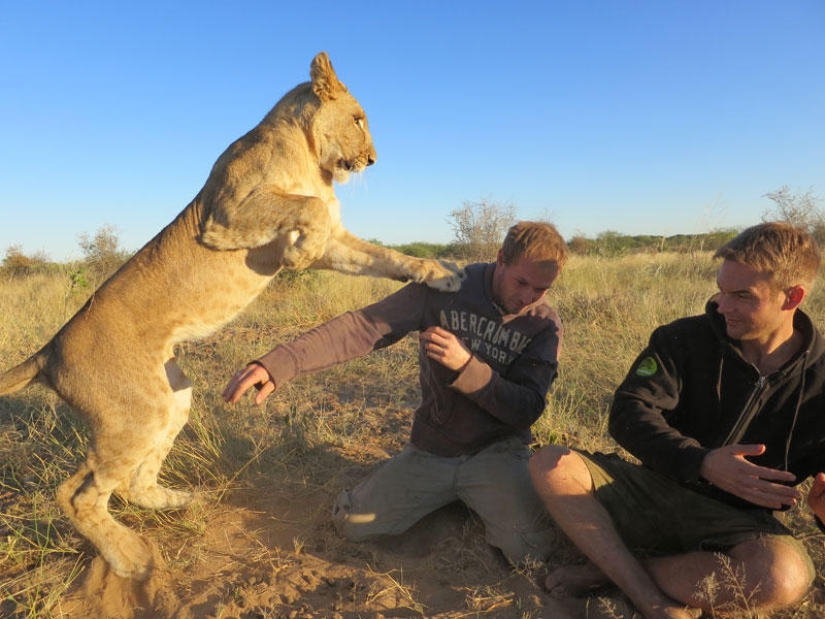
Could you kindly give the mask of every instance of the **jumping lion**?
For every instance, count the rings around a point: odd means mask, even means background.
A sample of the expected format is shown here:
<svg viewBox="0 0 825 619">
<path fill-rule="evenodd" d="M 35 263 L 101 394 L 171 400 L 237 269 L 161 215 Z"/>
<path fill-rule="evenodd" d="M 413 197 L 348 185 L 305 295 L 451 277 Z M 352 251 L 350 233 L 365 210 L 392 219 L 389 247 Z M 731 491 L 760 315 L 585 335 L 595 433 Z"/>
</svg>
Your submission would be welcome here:
<svg viewBox="0 0 825 619">
<path fill-rule="evenodd" d="M 150 542 L 111 518 L 107 504 L 112 493 L 143 508 L 174 509 L 188 505 L 192 493 L 161 488 L 156 476 L 179 431 L 188 420 L 193 385 L 174 360 L 174 345 L 210 335 L 248 306 L 281 268 L 315 268 L 422 282 L 443 291 L 458 290 L 462 276 L 454 266 L 432 260 L 414 259 L 357 239 L 342 226 L 332 181 L 342 183 L 377 160 L 364 110 L 337 77 L 326 53 L 320 52 L 311 62 L 311 82 L 300 84 L 285 95 L 255 128 L 229 146 L 216 162 L 202 190 L 176 218 L 111 277 L 39 352 L 0 376 L 0 395 L 10 394 L 36 381 L 47 385 L 80 414 L 90 428 L 92 437 L 86 461 L 57 491 L 57 501 L 78 531 L 92 542 L 118 576 L 145 579 L 155 564 Z"/>
</svg>

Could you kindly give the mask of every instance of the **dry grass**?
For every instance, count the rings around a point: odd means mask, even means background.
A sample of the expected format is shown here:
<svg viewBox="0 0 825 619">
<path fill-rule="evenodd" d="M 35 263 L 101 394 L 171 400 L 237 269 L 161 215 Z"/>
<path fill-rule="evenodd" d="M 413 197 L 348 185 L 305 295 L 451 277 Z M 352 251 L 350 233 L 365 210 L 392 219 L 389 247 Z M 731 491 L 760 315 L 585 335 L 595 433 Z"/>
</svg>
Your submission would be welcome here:
<svg viewBox="0 0 825 619">
<path fill-rule="evenodd" d="M 183 571 L 203 561 L 196 548 L 207 524 L 226 510 L 226 500 L 276 483 L 291 496 L 333 496 L 347 475 L 357 475 L 399 449 L 406 439 L 411 411 L 419 400 L 415 338 L 410 336 L 391 348 L 283 386 L 260 408 L 247 404 L 227 408 L 218 396 L 229 375 L 255 356 L 338 314 L 380 298 L 400 286 L 394 282 L 319 272 L 280 276 L 243 316 L 207 341 L 181 347 L 179 361 L 196 386 L 191 420 L 176 442 L 162 473 L 165 484 L 196 487 L 202 500 L 181 514 L 160 514 L 111 503 L 116 517 L 130 527 L 147 532 L 165 548 L 167 562 Z M 700 312 L 714 287 L 715 266 L 706 252 L 692 255 L 639 255 L 619 259 L 573 258 L 550 297 L 566 325 L 561 374 L 535 432 L 541 442 L 559 442 L 591 449 L 612 449 L 604 427 L 611 394 L 654 326 L 684 315 Z M 46 390 L 35 388 L 0 400 L 0 617 L 15 600 L 15 617 L 60 617 L 62 594 L 71 586 L 91 550 L 62 517 L 54 503 L 54 490 L 82 458 L 87 440 L 86 431 L 62 402 Z M 89 291 L 76 290 L 68 273 L 0 280 L 0 356 L 9 367 L 38 349 L 84 301 Z M 349 595 L 365 606 L 390 597 L 411 616 L 427 616 L 427 605 L 416 585 L 420 576 L 379 561 L 368 549 L 356 551 L 328 536 L 323 551 L 332 556 L 362 552 L 364 564 L 375 570 L 372 588 L 352 588 Z M 463 607 L 443 616 L 538 616 L 509 585 L 508 579 L 525 576 L 505 571 L 500 581 L 489 584 L 459 582 L 455 585 L 464 597 Z M 484 550 L 477 529 L 460 533 L 443 551 L 428 557 L 422 571 L 462 571 L 465 566 L 479 564 Z M 298 535 L 284 544 L 263 546 L 243 560 L 276 574 L 301 560 L 306 540 Z M 805 509 L 790 513 L 790 523 L 809 547 L 820 574 L 825 573 L 822 539 Z M 812 619 L 825 616 L 825 584 L 819 575 L 814 590 L 798 608 L 774 615 L 782 619 Z M 825 294 L 817 290 L 805 306 L 817 324 L 825 326 Z M 234 593 L 229 592 L 224 603 L 231 605 Z M 511 615 L 494 614 L 506 606 Z"/>
</svg>

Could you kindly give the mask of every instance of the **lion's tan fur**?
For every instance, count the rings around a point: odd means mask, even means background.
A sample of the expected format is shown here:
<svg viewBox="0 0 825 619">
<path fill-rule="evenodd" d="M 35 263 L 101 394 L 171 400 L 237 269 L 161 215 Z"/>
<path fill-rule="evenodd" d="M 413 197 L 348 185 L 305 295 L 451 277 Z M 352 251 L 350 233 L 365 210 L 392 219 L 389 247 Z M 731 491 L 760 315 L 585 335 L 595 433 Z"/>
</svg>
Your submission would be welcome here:
<svg viewBox="0 0 825 619">
<path fill-rule="evenodd" d="M 176 218 L 94 293 L 86 304 L 36 355 L 0 376 L 0 394 L 11 393 L 36 380 L 49 386 L 82 415 L 93 437 L 85 463 L 58 489 L 58 502 L 77 529 L 93 543 L 118 575 L 144 579 L 152 569 L 153 555 L 147 540 L 113 520 L 106 507 L 112 493 L 146 508 L 171 509 L 186 506 L 192 495 L 159 487 L 156 476 L 176 436 L 188 419 L 192 384 L 173 360 L 175 344 L 208 336 L 245 308 L 282 267 L 335 269 L 339 271 L 423 282 L 443 290 L 456 290 L 461 281 L 455 269 L 435 261 L 413 259 L 357 239 L 342 227 L 333 185 L 374 162 L 376 157 L 364 112 L 337 77 L 325 53 L 321 53 L 311 62 L 311 82 L 301 84 L 285 95 L 259 125 L 231 145 L 217 160 L 203 189 Z"/>
</svg>

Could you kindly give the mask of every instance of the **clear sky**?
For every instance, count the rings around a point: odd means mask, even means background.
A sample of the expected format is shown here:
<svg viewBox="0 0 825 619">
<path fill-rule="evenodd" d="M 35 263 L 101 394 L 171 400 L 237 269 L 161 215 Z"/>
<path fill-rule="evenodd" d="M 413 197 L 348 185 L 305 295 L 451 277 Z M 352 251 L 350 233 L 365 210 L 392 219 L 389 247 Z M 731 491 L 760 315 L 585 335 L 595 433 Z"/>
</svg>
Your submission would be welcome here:
<svg viewBox="0 0 825 619">
<path fill-rule="evenodd" d="M 124 249 L 137 250 L 177 215 L 201 188 L 216 158 L 230 143 L 255 125 L 286 91 L 308 79 L 311 58 L 327 50 L 339 76 L 366 109 L 378 154 L 378 163 L 337 190 L 346 227 L 359 236 L 392 244 L 419 241 L 446 243 L 453 238 L 449 213 L 464 203 L 488 200 L 515 205 L 519 218 L 550 217 L 566 238 L 612 231 L 628 234 L 690 233 L 755 224 L 772 204 L 764 195 L 784 185 L 825 198 L 825 3 L 820 0 L 476 1 L 247 2 L 243 1 L 32 2 L 0 0 L 0 252 L 16 243 L 27 253 L 43 251 L 55 260 L 82 257 L 77 238 L 106 224 L 118 229 Z"/>
</svg>

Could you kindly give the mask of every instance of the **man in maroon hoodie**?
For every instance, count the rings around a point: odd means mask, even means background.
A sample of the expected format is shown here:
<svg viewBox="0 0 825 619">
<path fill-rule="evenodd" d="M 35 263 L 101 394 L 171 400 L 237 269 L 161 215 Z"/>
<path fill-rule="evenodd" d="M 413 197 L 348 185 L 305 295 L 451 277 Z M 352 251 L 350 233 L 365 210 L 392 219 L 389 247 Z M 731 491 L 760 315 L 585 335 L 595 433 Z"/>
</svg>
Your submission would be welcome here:
<svg viewBox="0 0 825 619">
<path fill-rule="evenodd" d="M 510 562 L 546 558 L 555 543 L 554 527 L 532 486 L 527 467 L 532 439 L 531 427 L 544 411 L 547 393 L 557 373 L 562 334 L 561 320 L 546 300 L 546 294 L 567 260 L 567 247 L 556 229 L 547 223 L 521 222 L 510 229 L 494 263 L 470 264 L 459 292 L 440 292 L 419 284 L 410 284 L 381 301 L 357 311 L 348 312 L 269 352 L 230 379 L 222 395 L 227 402 L 237 402 L 246 391 L 256 386 L 258 404 L 288 379 L 315 372 L 393 344 L 412 331 L 419 332 L 422 400 L 415 414 L 409 443 L 352 490 L 343 490 L 334 502 L 333 517 L 338 532 L 351 541 L 364 541 L 404 532 L 423 517 L 446 504 L 461 500 L 483 520 L 487 542 L 500 549 Z"/>
</svg>

